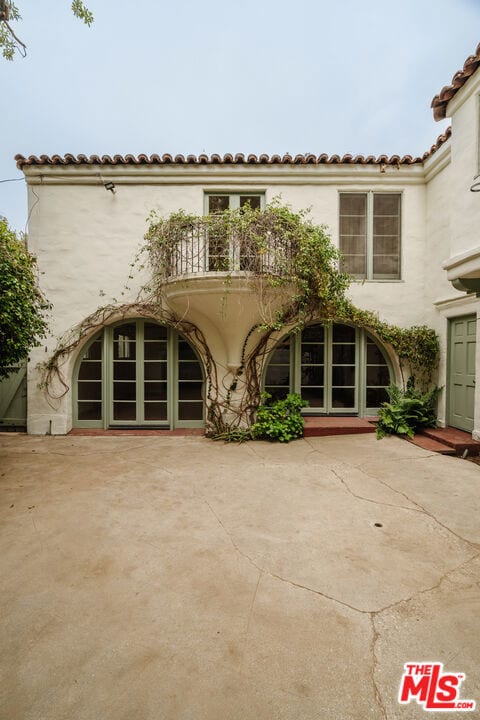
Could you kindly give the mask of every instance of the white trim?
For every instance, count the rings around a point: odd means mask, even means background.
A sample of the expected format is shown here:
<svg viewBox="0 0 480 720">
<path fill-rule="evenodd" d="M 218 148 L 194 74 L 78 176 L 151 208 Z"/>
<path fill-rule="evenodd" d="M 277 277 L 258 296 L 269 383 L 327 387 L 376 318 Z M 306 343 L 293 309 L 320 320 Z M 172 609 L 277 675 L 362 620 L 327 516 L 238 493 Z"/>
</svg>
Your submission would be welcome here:
<svg viewBox="0 0 480 720">
<path fill-rule="evenodd" d="M 450 281 L 459 278 L 476 278 L 480 277 L 480 246 L 477 247 L 453 256 L 442 262 L 442 268 L 447 271 L 447 276 Z"/>
<path fill-rule="evenodd" d="M 426 185 L 430 182 L 451 163 L 451 143 L 449 138 L 433 155 L 425 160 L 425 172 L 424 177 Z"/>
<path fill-rule="evenodd" d="M 463 86 L 457 91 L 452 99 L 447 103 L 446 110 L 446 117 L 448 118 L 452 117 L 469 98 L 480 90 L 480 73 L 478 67 L 477 70 L 468 78 Z"/>
<path fill-rule="evenodd" d="M 250 182 L 253 186 L 258 185 L 266 186 L 280 184 L 363 184 L 368 183 L 382 186 L 391 185 L 402 187 L 406 185 L 425 184 L 423 163 L 418 163 L 413 165 L 385 166 L 385 171 L 381 172 L 379 165 L 347 164 L 293 165 L 223 165 L 191 166 L 187 165 L 143 166 L 63 166 L 34 166 L 23 168 L 28 185 L 96 185 L 104 191 L 100 176 L 100 168 L 103 180 L 112 180 L 117 185 L 159 185 L 168 184 L 172 186 L 194 184 L 229 187 Z"/>
<path fill-rule="evenodd" d="M 465 314 L 472 314 L 476 305 L 480 312 L 480 300 L 475 294 L 469 295 L 462 294 L 455 298 L 447 298 L 435 301 L 433 304 L 444 317 L 448 318 Z"/>
</svg>

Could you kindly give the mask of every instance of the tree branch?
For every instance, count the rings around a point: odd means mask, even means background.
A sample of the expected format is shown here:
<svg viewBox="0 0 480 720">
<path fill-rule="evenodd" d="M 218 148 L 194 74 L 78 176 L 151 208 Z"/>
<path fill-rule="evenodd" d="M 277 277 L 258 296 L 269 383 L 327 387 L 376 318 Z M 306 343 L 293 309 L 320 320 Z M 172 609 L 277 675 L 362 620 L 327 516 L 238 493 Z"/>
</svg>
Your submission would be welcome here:
<svg viewBox="0 0 480 720">
<path fill-rule="evenodd" d="M 8 20 L 3 20 L 4 25 L 6 26 L 9 32 L 15 41 L 17 43 L 19 52 L 22 54 L 22 57 L 26 57 L 27 52 L 26 51 L 26 45 L 18 38 L 10 25 L 7 21 Z"/>
</svg>

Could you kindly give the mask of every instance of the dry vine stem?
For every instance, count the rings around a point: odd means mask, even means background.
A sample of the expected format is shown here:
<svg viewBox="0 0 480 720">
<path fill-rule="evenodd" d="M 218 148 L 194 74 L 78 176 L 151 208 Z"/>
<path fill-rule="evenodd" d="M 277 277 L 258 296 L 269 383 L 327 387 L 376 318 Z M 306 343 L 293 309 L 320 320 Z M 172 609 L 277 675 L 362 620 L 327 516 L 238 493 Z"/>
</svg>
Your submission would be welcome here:
<svg viewBox="0 0 480 720">
<path fill-rule="evenodd" d="M 68 381 L 61 374 L 61 363 L 83 339 L 115 320 L 130 317 L 145 317 L 174 328 L 194 346 L 203 361 L 206 378 L 207 435 L 225 437 L 253 424 L 260 397 L 262 372 L 268 356 L 281 334 L 298 332 L 309 323 L 343 322 L 367 329 L 396 352 L 402 369 L 415 376 L 421 385 L 428 387 L 438 364 L 439 346 L 437 334 L 428 327 L 400 328 L 381 321 L 376 314 L 356 308 L 345 295 L 352 278 L 340 271 L 341 256 L 323 227 L 312 224 L 306 210 L 296 213 L 276 201 L 259 211 L 249 207 L 202 217 L 187 214 L 181 211 L 164 219 L 151 214 L 145 245 L 132 266 L 139 265 L 142 256 L 146 256 L 151 278 L 132 304 L 112 304 L 98 309 L 73 329 L 60 341 L 52 358 L 44 367 L 43 383 L 48 393 L 56 376 L 60 381 L 62 390 L 57 399 L 69 391 Z M 253 324 L 244 340 L 240 367 L 219 384 L 219 370 L 202 332 L 192 323 L 170 310 L 164 293 L 167 283 L 197 273 L 221 273 L 226 300 L 233 276 L 242 276 L 258 300 L 262 322 Z M 274 293 L 284 296 L 284 302 L 273 312 L 269 301 Z"/>
</svg>

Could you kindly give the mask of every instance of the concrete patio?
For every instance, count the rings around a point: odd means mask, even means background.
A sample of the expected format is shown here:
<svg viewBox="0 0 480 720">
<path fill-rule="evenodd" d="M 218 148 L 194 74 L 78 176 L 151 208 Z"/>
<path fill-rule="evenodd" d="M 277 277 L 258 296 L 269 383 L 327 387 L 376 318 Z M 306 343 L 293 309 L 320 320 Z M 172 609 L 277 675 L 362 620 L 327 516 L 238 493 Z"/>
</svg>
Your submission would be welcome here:
<svg viewBox="0 0 480 720">
<path fill-rule="evenodd" d="M 313 437 L 284 446 L 258 442 L 229 446 L 197 437 L 33 437 L 3 434 L 0 439 L 2 619 L 0 719 L 7 720 L 314 720 L 414 719 L 429 716 L 415 701 L 402 707 L 396 700 L 405 662 L 440 661 L 447 671 L 466 673 L 459 696 L 480 700 L 480 467 L 465 460 L 437 455 L 395 438 L 377 441 L 373 435 Z"/>
</svg>

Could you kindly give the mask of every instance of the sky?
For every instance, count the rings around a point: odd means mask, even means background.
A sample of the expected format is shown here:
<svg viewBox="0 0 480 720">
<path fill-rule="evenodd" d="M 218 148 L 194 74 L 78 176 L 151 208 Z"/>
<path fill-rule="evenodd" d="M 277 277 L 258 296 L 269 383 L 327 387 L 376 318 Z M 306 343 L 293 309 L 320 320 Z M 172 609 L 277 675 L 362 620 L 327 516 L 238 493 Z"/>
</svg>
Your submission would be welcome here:
<svg viewBox="0 0 480 720">
<path fill-rule="evenodd" d="M 25 230 L 28 216 L 24 176 L 16 167 L 14 154 L 173 154 L 226 153 L 403 154 L 423 155 L 448 125 L 448 121 L 435 122 L 429 103 L 475 50 L 480 38 L 480 0 L 251 0 L 89 0 L 85 2 L 96 18 L 90 29 L 72 15 L 69 0 L 15 0 L 23 17 L 14 27 L 27 46 L 27 57 L 8 62 L 0 58 L 0 181 L 15 179 L 19 182 L 0 182 L 0 212 L 16 230 Z"/>
</svg>

